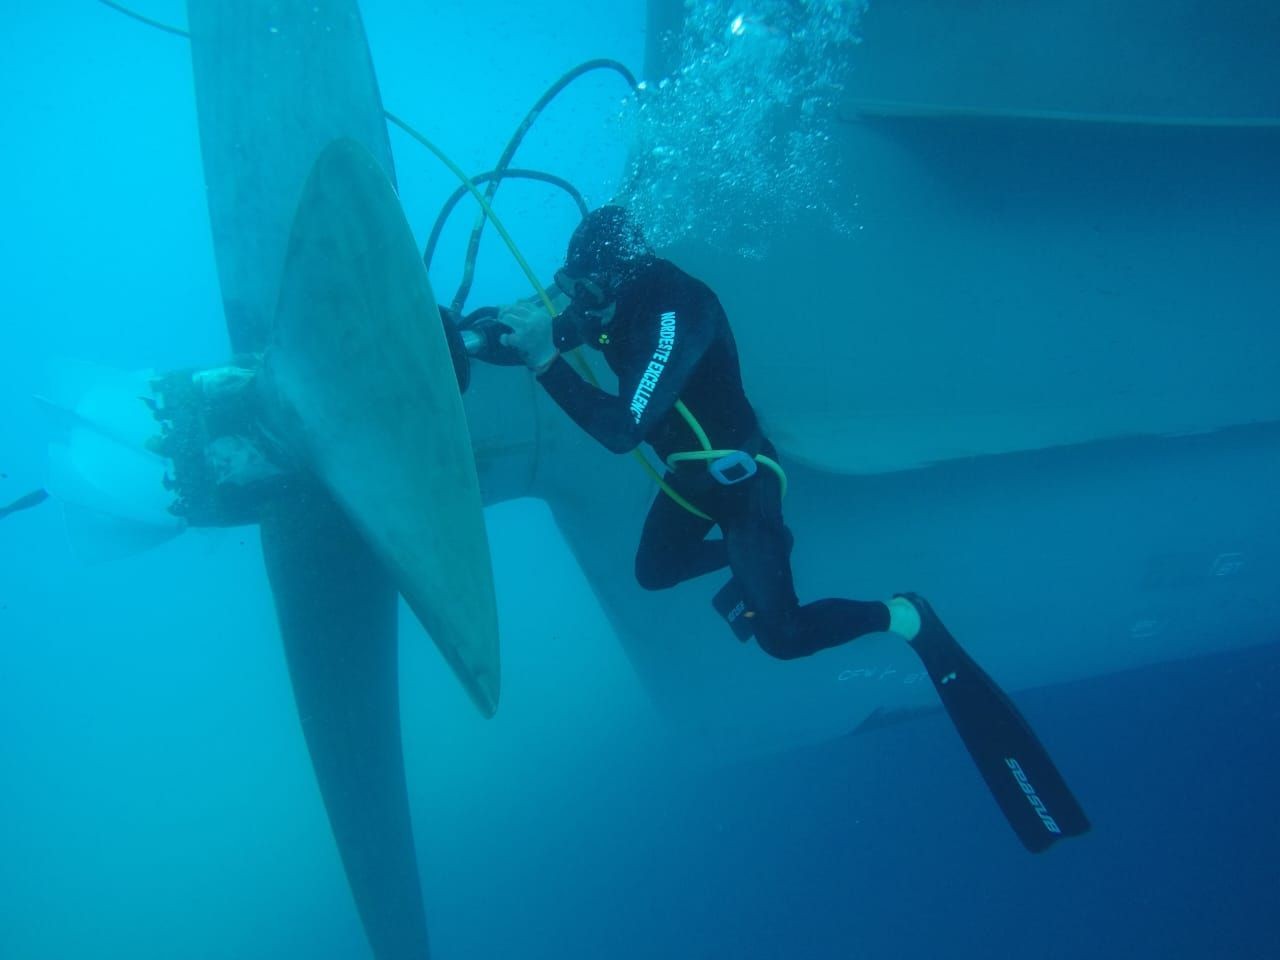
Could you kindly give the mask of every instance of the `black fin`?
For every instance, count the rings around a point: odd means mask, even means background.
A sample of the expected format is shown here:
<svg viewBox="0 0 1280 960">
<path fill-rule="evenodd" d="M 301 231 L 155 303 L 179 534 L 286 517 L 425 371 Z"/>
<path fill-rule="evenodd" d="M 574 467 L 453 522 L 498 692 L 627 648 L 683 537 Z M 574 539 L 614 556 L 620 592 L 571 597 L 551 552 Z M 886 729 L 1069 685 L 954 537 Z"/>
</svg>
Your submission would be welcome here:
<svg viewBox="0 0 1280 960">
<path fill-rule="evenodd" d="M 927 670 L 954 725 L 1011 827 L 1029 852 L 1043 852 L 1060 838 L 1080 835 L 1090 830 L 1090 823 L 1042 744 L 1010 699 L 954 639 L 925 600 L 913 594 L 902 595 L 921 611 L 922 629 L 911 645 Z"/>
<path fill-rule="evenodd" d="M 754 613 L 747 608 L 745 597 L 736 579 L 730 579 L 715 595 L 712 600 L 713 607 L 729 625 L 740 642 L 748 642 L 754 635 L 752 620 Z"/>
</svg>

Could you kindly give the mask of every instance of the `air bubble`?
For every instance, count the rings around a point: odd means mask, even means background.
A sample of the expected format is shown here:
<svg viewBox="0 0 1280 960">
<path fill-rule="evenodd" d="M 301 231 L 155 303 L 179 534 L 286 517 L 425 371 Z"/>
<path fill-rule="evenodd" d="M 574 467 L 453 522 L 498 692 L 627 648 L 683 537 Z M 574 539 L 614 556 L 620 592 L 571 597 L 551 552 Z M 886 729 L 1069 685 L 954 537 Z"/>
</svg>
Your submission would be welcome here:
<svg viewBox="0 0 1280 960">
<path fill-rule="evenodd" d="M 626 117 L 638 149 L 623 199 L 641 219 L 655 245 L 662 247 L 692 234 L 720 248 L 764 256 L 777 232 L 806 211 L 817 209 L 839 229 L 849 229 L 828 199 L 838 165 L 829 127 L 836 122 L 836 93 L 842 88 L 858 38 L 857 28 L 866 3 L 861 0 L 775 0 L 754 4 L 748 15 L 732 9 L 722 0 L 691 5 L 682 42 L 681 65 L 671 78 L 661 80 Z"/>
</svg>

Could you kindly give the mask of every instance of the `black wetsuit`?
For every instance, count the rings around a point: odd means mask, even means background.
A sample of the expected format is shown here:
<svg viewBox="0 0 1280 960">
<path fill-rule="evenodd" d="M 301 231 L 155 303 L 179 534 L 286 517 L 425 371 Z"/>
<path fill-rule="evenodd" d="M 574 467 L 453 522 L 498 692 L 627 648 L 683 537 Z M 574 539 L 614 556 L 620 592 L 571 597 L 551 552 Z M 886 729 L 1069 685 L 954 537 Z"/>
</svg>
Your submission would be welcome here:
<svg viewBox="0 0 1280 960">
<path fill-rule="evenodd" d="M 775 455 L 743 390 L 736 345 L 725 313 L 713 291 L 666 260 L 653 259 L 618 292 L 615 316 L 607 328 L 608 341 L 599 346 L 620 383 L 617 397 L 586 383 L 561 356 L 539 378 L 547 391 L 578 425 L 613 452 L 628 452 L 644 441 L 664 460 L 673 453 L 700 449 L 696 437 L 673 405 L 682 399 L 716 448 Z M 883 603 L 828 599 L 800 606 L 794 590 L 790 562 L 791 537 L 782 519 L 780 481 L 770 469 L 761 469 L 750 479 L 726 487 L 711 475 L 705 463 L 690 462 L 667 474 L 667 482 L 715 522 L 691 514 L 660 491 L 646 518 L 634 568 L 638 582 L 647 589 L 662 589 L 728 566 L 743 589 L 761 648 L 784 660 L 803 656 L 888 627 L 889 611 Z M 724 539 L 706 540 L 713 525 L 719 525 Z"/>
</svg>

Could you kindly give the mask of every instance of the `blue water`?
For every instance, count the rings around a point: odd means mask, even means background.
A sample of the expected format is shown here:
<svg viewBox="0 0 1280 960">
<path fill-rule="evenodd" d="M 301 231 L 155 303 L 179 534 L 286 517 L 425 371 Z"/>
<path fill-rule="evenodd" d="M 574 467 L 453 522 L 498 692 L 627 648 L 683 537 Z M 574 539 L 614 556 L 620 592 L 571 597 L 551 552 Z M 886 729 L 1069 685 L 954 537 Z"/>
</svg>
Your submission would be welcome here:
<svg viewBox="0 0 1280 960">
<path fill-rule="evenodd" d="M 881 730 L 733 762 L 672 750 L 683 734 L 647 696 L 542 504 L 518 500 L 487 511 L 503 625 L 504 706 L 495 721 L 480 720 L 416 624 L 403 629 L 402 697 L 409 789 L 434 956 L 540 958 L 1274 957 L 1279 940 L 1280 842 L 1274 811 L 1280 792 L 1273 747 L 1280 732 L 1280 633 L 1203 643 L 1226 652 L 1018 691 L 1017 698 L 1094 821 L 1092 834 L 1032 858 L 1014 840 L 940 712 Z M 71 556 L 53 504 L 0 523 L 0 959 L 369 957 L 301 738 L 255 530 L 193 531 L 155 551 L 88 567 Z M 45 483 L 46 423 L 30 398 L 46 389 L 48 363 L 67 355 L 114 367 L 169 369 L 223 361 L 228 351 L 213 263 L 186 46 L 93 3 L 53 0 L 8 11 L 0 39 L 0 249 L 5 345 L 0 354 L 0 503 Z M 643 7 L 636 3 L 601 18 L 599 3 L 463 6 L 368 0 L 361 4 L 385 104 L 439 140 L 467 169 L 488 167 L 534 97 L 574 63 L 600 55 L 644 63 Z M 630 137 L 655 134 L 629 113 L 615 79 L 601 75 L 576 86 L 540 120 L 521 162 L 558 171 L 600 203 L 623 182 Z M 812 162 L 807 175 L 821 179 L 816 126 L 781 154 L 743 168 L 702 218 L 674 209 L 661 225 L 673 240 L 695 229 L 724 233 L 727 198 L 744 196 L 776 218 L 792 198 L 770 191 L 767 162 Z M 561 197 L 518 183 L 504 188 L 502 211 L 542 277 L 557 265 L 574 212 Z M 420 240 L 452 184 L 426 153 L 393 137 L 404 207 Z M 472 304 L 521 295 L 521 279 L 489 237 Z M 433 281 L 451 293 L 470 212 L 452 222 Z M 697 80 L 702 97 L 741 76 L 735 60 Z M 183 3 L 138 1 L 147 15 L 181 25 Z M 1091 598 L 1079 597 L 1077 632 L 1091 630 Z M 1277 542 L 1254 542 L 1250 559 L 1275 557 Z M 781 57 L 765 29 L 754 56 Z M 794 81 L 822 86 L 832 78 L 818 68 Z M 762 233 L 747 231 L 744 252 L 758 255 Z M 1239 489 L 1265 489 L 1266 477 L 1249 475 Z"/>
</svg>

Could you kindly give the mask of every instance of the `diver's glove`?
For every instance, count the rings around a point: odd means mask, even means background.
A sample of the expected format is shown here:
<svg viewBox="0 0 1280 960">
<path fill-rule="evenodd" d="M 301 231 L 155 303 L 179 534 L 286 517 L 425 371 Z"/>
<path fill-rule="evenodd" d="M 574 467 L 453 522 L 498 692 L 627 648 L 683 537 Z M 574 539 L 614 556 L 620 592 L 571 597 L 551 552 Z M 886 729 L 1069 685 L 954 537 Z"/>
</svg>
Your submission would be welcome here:
<svg viewBox="0 0 1280 960">
<path fill-rule="evenodd" d="M 503 335 L 500 340 L 501 344 L 516 351 L 529 369 L 539 376 L 551 367 L 558 354 L 552 331 L 552 317 L 540 303 L 524 301 L 500 309 L 498 322 L 510 328 L 511 332 Z"/>
</svg>

